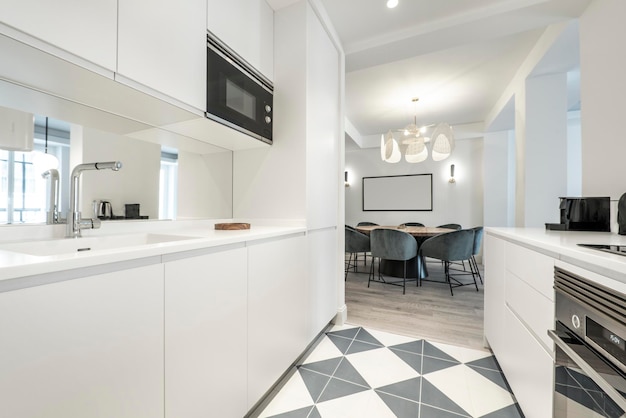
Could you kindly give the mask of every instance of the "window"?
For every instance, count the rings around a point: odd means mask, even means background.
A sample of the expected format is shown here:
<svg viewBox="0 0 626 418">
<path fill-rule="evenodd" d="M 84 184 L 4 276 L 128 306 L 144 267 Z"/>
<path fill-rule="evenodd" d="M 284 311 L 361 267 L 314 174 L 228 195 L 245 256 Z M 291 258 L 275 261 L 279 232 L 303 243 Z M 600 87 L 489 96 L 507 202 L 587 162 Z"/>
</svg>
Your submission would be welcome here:
<svg viewBox="0 0 626 418">
<path fill-rule="evenodd" d="M 0 223 L 42 223 L 46 222 L 47 200 L 47 181 L 33 164 L 34 152 L 25 152 L 0 150 Z M 48 137 L 48 153 L 55 155 L 59 160 L 59 173 L 67 171 L 69 142 L 69 126 L 60 121 L 57 126 L 63 126 L 63 129 L 55 129 L 54 138 Z M 36 117 L 35 128 L 34 151 L 45 152 L 45 122 L 41 123 L 45 118 Z M 60 210 L 63 210 L 62 203 Z"/>
<path fill-rule="evenodd" d="M 159 219 L 176 219 L 177 199 L 177 184 L 178 162 L 178 157 L 177 150 L 172 149 L 168 149 L 164 147 L 161 153 L 161 159 L 159 201 Z"/>
</svg>

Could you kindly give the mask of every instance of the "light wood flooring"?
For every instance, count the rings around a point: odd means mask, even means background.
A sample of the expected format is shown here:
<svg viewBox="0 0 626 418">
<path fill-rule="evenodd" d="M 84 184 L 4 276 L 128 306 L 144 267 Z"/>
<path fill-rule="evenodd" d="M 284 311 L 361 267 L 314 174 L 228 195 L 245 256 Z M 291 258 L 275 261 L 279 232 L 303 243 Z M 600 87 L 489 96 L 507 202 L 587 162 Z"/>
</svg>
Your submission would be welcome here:
<svg viewBox="0 0 626 418">
<path fill-rule="evenodd" d="M 422 338 L 454 345 L 480 349 L 484 349 L 483 334 L 484 290 L 478 278 L 478 293 L 473 285 L 454 288 L 454 296 L 450 295 L 448 284 L 424 281 L 421 287 L 417 287 L 415 282 L 407 282 L 406 294 L 402 295 L 402 287 L 373 282 L 367 287 L 371 258 L 367 258 L 367 266 L 363 266 L 363 259 L 359 257 L 358 273 L 349 272 L 346 283 L 346 301 L 348 312 L 348 323 L 408 336 Z M 429 261 L 428 266 L 431 279 L 443 280 L 444 276 L 440 263 Z M 471 280 L 471 276 L 463 276 L 463 280 Z"/>
</svg>

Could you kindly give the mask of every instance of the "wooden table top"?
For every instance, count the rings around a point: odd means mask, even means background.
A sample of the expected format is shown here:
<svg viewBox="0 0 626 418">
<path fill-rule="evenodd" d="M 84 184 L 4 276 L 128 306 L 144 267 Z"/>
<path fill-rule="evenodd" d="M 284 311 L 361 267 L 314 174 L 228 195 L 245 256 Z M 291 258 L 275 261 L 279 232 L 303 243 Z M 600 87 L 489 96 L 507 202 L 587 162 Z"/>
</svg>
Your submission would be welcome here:
<svg viewBox="0 0 626 418">
<path fill-rule="evenodd" d="M 394 229 L 409 233 L 411 235 L 417 237 L 429 237 L 441 234 L 455 231 L 454 229 L 431 227 L 405 226 L 407 227 L 391 226 L 358 226 L 354 228 L 363 233 L 368 234 L 374 229 L 380 229 L 378 228 L 388 229 Z"/>
</svg>

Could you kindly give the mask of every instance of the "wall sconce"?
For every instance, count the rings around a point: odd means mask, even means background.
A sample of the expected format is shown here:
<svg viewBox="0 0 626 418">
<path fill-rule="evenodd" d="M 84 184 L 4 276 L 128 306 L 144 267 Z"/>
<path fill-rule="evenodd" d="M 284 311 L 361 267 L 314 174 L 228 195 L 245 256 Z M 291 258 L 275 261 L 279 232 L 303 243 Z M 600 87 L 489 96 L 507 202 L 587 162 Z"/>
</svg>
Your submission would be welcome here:
<svg viewBox="0 0 626 418">
<path fill-rule="evenodd" d="M 451 164 L 450 169 L 450 179 L 447 181 L 450 183 L 456 183 L 456 181 L 454 177 L 455 165 L 453 164 Z"/>
<path fill-rule="evenodd" d="M 348 171 L 345 171 L 344 174 L 344 183 L 345 187 L 349 187 L 350 185 L 348 181 Z"/>
</svg>

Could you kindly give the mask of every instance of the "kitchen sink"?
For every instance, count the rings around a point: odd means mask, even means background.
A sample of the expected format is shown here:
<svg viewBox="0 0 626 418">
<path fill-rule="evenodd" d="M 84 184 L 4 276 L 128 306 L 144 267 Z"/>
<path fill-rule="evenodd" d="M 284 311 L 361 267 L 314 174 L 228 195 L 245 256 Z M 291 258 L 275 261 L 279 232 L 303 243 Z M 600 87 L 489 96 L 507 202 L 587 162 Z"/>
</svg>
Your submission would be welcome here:
<svg viewBox="0 0 626 418">
<path fill-rule="evenodd" d="M 143 233 L 137 233 L 135 234 L 101 236 L 95 237 L 73 238 L 22 242 L 0 245 L 0 250 L 13 252 L 37 256 L 49 256 L 73 254 L 98 251 L 168 243 L 198 238 L 193 236 L 183 236 L 163 234 Z"/>
</svg>

